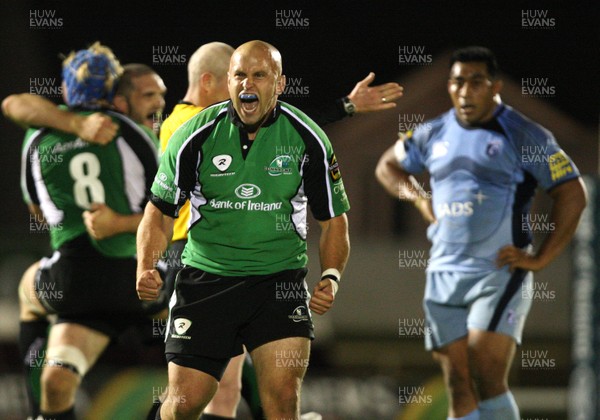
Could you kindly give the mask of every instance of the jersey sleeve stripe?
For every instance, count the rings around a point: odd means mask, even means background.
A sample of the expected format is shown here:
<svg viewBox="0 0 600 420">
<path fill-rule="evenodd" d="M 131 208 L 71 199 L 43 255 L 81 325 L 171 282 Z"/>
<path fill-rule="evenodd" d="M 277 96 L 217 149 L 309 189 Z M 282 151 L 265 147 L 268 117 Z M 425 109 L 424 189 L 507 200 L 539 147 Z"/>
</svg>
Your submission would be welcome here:
<svg viewBox="0 0 600 420">
<path fill-rule="evenodd" d="M 124 138 L 119 138 L 116 143 L 123 165 L 124 187 L 125 191 L 131 211 L 135 213 L 141 212 L 147 198 L 147 187 L 148 183 L 144 181 L 149 175 L 139 157 L 131 147 L 129 143 Z"/>
<path fill-rule="evenodd" d="M 42 136 L 45 135 L 48 130 L 44 128 L 34 132 L 24 147 L 22 157 L 22 183 L 24 183 L 24 198 L 27 204 L 32 204 L 39 205 L 47 222 L 51 225 L 56 225 L 62 221 L 64 216 L 64 212 L 58 208 L 52 200 L 45 183 L 42 173 L 41 165 L 38 146 L 42 140 Z"/>
<path fill-rule="evenodd" d="M 124 116 L 114 112 L 109 112 L 109 114 L 115 116 L 122 122 L 121 127 L 121 135 L 117 140 L 117 148 L 121 157 L 125 184 L 124 187 L 131 210 L 136 213 L 141 211 L 148 200 L 148 195 L 155 175 L 158 169 L 158 151 L 155 144 L 147 133 L 131 120 Z M 145 180 L 142 186 L 139 179 Z"/>
<path fill-rule="evenodd" d="M 181 194 L 181 188 L 180 183 L 182 164 L 182 155 L 188 148 L 192 148 L 191 152 L 193 153 L 194 148 L 193 141 L 197 136 L 201 136 L 206 129 L 209 133 L 215 123 L 215 119 L 210 121 L 192 133 L 183 143 L 177 152 L 175 177 L 174 180 L 176 186 L 177 184 L 176 202 L 180 200 Z M 201 149 L 197 147 L 198 153 L 198 158 L 196 164 L 196 170 L 198 169 L 201 161 Z M 193 187 L 191 184 L 190 186 L 192 189 Z M 207 136 L 202 136 L 204 138 Z"/>
<path fill-rule="evenodd" d="M 32 168 L 33 170 L 33 175 L 36 187 L 36 191 L 38 195 L 41 209 L 48 224 L 52 226 L 57 225 L 64 219 L 64 211 L 58 208 L 53 201 L 49 193 L 42 175 L 39 159 L 36 159 L 36 161 Z"/>
<path fill-rule="evenodd" d="M 329 161 L 328 163 L 327 149 L 320 136 L 309 126 L 290 110 L 283 105 L 281 105 L 281 109 L 286 115 L 304 128 L 317 143 L 322 151 L 323 155 L 323 164 L 325 169 L 327 169 L 323 172 L 327 193 L 327 206 L 330 218 L 335 217 L 335 212 L 333 206 L 333 202 L 331 192 L 332 188 L 331 187 L 330 180 L 328 175 Z"/>
<path fill-rule="evenodd" d="M 22 151 L 21 160 L 21 187 L 24 199 L 27 204 L 40 204 L 35 189 L 31 166 L 32 162 L 31 158 L 33 150 L 33 145 L 38 142 L 45 129 L 39 129 L 27 139 Z"/>
<path fill-rule="evenodd" d="M 177 152 L 175 173 L 174 182 L 177 186 L 176 197 L 176 203 L 181 199 L 182 187 L 189 191 L 193 190 L 198 178 L 197 174 L 202 158 L 201 145 L 212 131 L 217 122 L 226 115 L 227 108 L 223 108 L 216 116 L 216 117 L 206 123 L 190 134 L 188 138 L 182 144 Z M 194 169 L 195 171 L 193 179 L 188 180 L 184 180 L 184 182 L 189 182 L 189 185 L 180 185 L 180 182 L 182 171 L 182 155 L 184 151 L 192 153 L 197 150 L 198 153 Z M 191 147 L 191 151 L 187 149 Z M 187 161 L 184 158 L 183 162 Z M 211 107 L 205 109 L 213 108 Z"/>
<path fill-rule="evenodd" d="M 148 144 L 152 149 L 156 150 L 156 147 L 153 141 L 147 133 L 137 125 L 134 121 L 120 113 L 112 111 L 105 111 L 109 115 L 117 118 L 121 121 L 127 126 L 138 133 Z M 156 154 L 156 159 L 158 162 L 158 154 Z"/>
</svg>

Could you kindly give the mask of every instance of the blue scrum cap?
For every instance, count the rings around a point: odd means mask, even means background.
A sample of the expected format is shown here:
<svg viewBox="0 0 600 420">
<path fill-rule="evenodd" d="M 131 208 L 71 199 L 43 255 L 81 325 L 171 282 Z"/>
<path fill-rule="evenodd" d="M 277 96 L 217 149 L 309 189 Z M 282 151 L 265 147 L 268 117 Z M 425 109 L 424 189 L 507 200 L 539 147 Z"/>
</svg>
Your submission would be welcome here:
<svg viewBox="0 0 600 420">
<path fill-rule="evenodd" d="M 90 108 L 97 108 L 101 106 L 99 100 L 104 100 L 109 104 L 112 100 L 115 92 L 116 84 L 123 70 L 119 62 L 110 49 L 96 42 L 87 49 L 71 53 L 63 62 L 62 76 L 66 86 L 66 101 L 69 106 L 84 106 Z"/>
</svg>

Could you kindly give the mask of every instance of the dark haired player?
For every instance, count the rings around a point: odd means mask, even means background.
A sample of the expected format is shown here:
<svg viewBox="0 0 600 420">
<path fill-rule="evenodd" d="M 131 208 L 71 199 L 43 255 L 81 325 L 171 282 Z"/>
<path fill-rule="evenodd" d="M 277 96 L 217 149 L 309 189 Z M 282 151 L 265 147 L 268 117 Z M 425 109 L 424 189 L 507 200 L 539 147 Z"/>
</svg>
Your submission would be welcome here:
<svg viewBox="0 0 600 420">
<path fill-rule="evenodd" d="M 547 266 L 565 247 L 571 239 L 586 203 L 585 191 L 576 166 L 558 145 L 550 132 L 500 101 L 502 82 L 498 79 L 496 61 L 492 52 L 483 47 L 468 47 L 454 52 L 451 59 L 448 89 L 454 108 L 429 122 L 426 129 L 419 129 L 404 136 L 381 156 L 376 172 L 378 180 L 390 194 L 412 200 L 430 225 L 427 234 L 432 243 L 424 301 L 426 320 L 431 332 L 426 338 L 426 345 L 440 365 L 443 372 L 449 398 L 449 419 L 520 420 L 518 408 L 508 386 L 508 374 L 532 301 L 523 291 L 532 288 L 533 273 Z M 531 232 L 521 229 L 538 184 L 553 200 L 551 219 L 555 226 L 535 253 L 531 250 Z M 431 201 L 411 182 L 410 174 L 426 171 L 430 174 L 433 197 Z"/>
<path fill-rule="evenodd" d="M 51 244 L 55 251 L 51 258 L 45 258 L 26 272 L 20 285 L 21 317 L 21 346 L 26 349 L 35 342 L 36 319 L 42 320 L 48 313 L 57 315 L 57 321 L 50 330 L 41 381 L 41 417 L 61 420 L 75 418 L 73 405 L 76 390 L 86 372 L 92 367 L 111 339 L 124 329 L 159 311 L 159 306 L 140 305 L 130 281 L 135 272 L 135 234 L 148 193 L 152 178 L 157 168 L 157 152 L 154 140 L 134 122 L 118 113 L 104 111 L 117 126 L 116 139 L 104 146 L 87 143 L 73 135 L 47 129 L 32 129 L 27 132 L 22 155 L 22 184 L 25 200 L 33 213 L 41 214 L 50 228 Z M 106 109 L 115 94 L 115 86 L 122 72 L 120 64 L 108 47 L 96 43 L 87 49 L 72 53 L 63 63 L 64 93 L 66 104 L 84 114 Z M 102 239 L 89 234 L 82 216 L 95 205 L 104 205 L 111 210 L 112 229 Z"/>
</svg>

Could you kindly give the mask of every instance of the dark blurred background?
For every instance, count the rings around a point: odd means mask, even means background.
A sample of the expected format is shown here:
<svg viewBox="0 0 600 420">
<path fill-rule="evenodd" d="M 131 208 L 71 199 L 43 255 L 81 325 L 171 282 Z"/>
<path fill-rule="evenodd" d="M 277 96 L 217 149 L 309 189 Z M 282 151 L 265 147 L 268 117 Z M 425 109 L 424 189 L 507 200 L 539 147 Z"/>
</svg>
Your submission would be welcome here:
<svg viewBox="0 0 600 420">
<path fill-rule="evenodd" d="M 168 85 L 165 113 L 169 112 L 187 90 L 186 61 L 200 44 L 219 40 L 235 46 L 252 39 L 263 39 L 281 49 L 285 73 L 300 89 L 281 98 L 309 110 L 347 94 L 370 70 L 376 73 L 375 84 L 396 80 L 407 90 L 394 111 L 354 117 L 327 127 L 339 159 L 353 209 L 350 213 L 353 250 L 343 287 L 345 291 L 331 316 L 318 322 L 313 365 L 307 378 L 304 405 L 324 412 L 327 418 L 434 418 L 435 404 L 444 405 L 437 369 L 423 349 L 420 334 L 403 336 L 399 327 L 422 321 L 420 305 L 424 279 L 421 263 L 428 248 L 424 235 L 425 225 L 411 208 L 386 196 L 374 180 L 373 171 L 379 155 L 394 141 L 403 123 L 433 117 L 451 106 L 445 90 L 448 54 L 453 48 L 475 44 L 487 46 L 496 53 L 507 86 L 502 99 L 552 130 L 560 143 L 585 174 L 598 173 L 598 8 L 596 2 L 549 2 L 375 1 L 317 2 L 313 0 L 248 2 L 150 1 L 104 2 L 11 0 L 2 3 L 0 47 L 4 58 L 0 73 L 0 97 L 19 92 L 40 92 L 60 104 L 60 55 L 85 47 L 97 40 L 111 47 L 122 63 L 141 62 L 152 66 Z M 15 346 L 18 322 L 15 285 L 26 266 L 49 252 L 47 234 L 30 231 L 28 214 L 19 189 L 19 165 L 22 130 L 3 118 L 0 127 L 5 152 L 0 156 L 3 220 L 0 224 L 0 385 L 0 418 L 17 418 L 22 400 Z M 566 418 L 568 376 L 570 368 L 571 262 L 568 252 L 537 279 L 553 292 L 553 298 L 535 303 L 525 333 L 524 350 L 540 350 L 547 360 L 554 360 L 555 369 L 524 369 L 521 361 L 534 353 L 517 354 L 512 380 L 525 413 L 542 418 Z M 114 397 L 97 402 L 112 380 L 131 404 L 130 389 L 144 381 L 162 387 L 160 342 L 145 350 L 137 337 L 136 346 L 116 344 L 86 380 L 78 403 L 82 412 L 102 413 L 114 406 Z M 401 401 L 411 386 L 422 386 L 427 399 L 410 408 Z M 524 93 L 523 86 L 542 82 L 548 89 L 537 95 Z M 153 397 L 147 391 L 137 405 L 148 406 Z M 547 202 L 540 200 L 536 212 L 547 213 Z M 542 404 L 538 396 L 547 394 L 549 386 L 554 394 Z M 402 267 L 402 258 L 417 262 L 410 268 Z M 114 372 L 126 370 L 130 377 L 116 376 Z M 312 268 L 318 259 L 313 251 Z"/>
</svg>

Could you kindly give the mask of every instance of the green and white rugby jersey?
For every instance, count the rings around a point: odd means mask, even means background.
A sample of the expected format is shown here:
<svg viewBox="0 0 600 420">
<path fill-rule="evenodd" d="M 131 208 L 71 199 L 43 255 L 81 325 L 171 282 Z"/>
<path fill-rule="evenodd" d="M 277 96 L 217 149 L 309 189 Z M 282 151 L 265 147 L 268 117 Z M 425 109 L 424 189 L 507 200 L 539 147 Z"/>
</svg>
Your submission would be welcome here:
<svg viewBox="0 0 600 420">
<path fill-rule="evenodd" d="M 90 207 L 91 203 L 103 203 L 118 213 L 125 214 L 141 213 L 149 197 L 150 187 L 158 166 L 156 141 L 130 119 L 118 113 L 106 111 L 120 127 L 117 136 L 110 144 L 103 146 L 87 143 L 73 135 L 49 129 L 30 129 L 26 134 L 22 155 L 21 184 L 25 203 L 39 205 L 49 226 L 52 248 L 57 249 L 66 242 L 87 233 L 81 213 Z M 125 233 L 98 241 L 89 238 L 93 246 L 108 257 L 130 257 L 136 254 L 135 233 Z"/>
<path fill-rule="evenodd" d="M 191 216 L 187 244 L 182 257 L 184 263 L 212 273 L 230 276 L 268 274 L 306 266 L 307 204 L 316 220 L 327 220 L 350 210 L 338 165 L 330 143 L 324 132 L 300 110 L 280 101 L 257 133 L 250 149 L 244 150 L 242 145 L 249 145 L 246 132 L 229 100 L 206 108 L 175 131 L 164 154 L 152 187 L 152 202 L 166 215 L 177 217 L 179 208 L 189 197 L 191 204 Z"/>
</svg>

